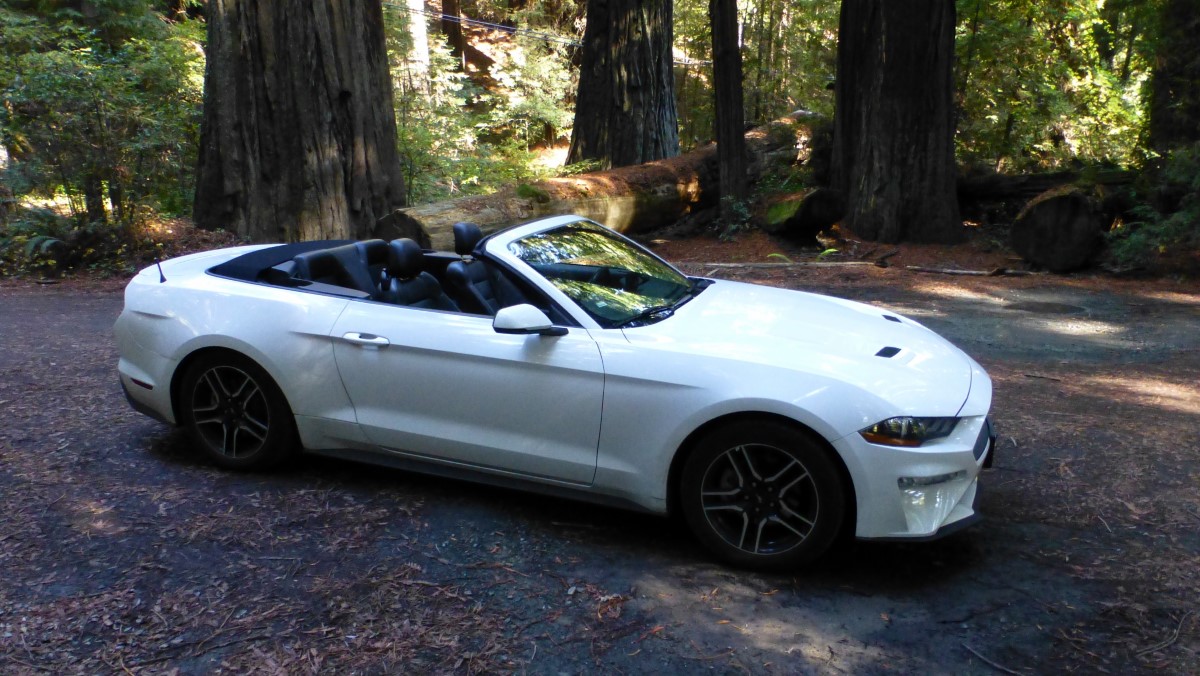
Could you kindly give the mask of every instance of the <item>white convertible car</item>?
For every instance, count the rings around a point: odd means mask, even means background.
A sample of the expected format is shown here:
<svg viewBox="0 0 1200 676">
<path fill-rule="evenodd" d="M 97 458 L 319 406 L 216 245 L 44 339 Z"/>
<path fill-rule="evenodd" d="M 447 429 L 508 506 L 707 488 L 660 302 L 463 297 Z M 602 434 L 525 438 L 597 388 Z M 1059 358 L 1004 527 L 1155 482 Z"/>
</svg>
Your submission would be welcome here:
<svg viewBox="0 0 1200 676">
<path fill-rule="evenodd" d="M 686 276 L 637 244 L 584 218 L 563 216 L 527 223 L 484 237 L 474 224 L 455 225 L 456 253 L 423 250 L 412 241 L 320 242 L 239 247 L 180 257 L 143 270 L 130 282 L 116 327 L 121 383 L 136 410 L 189 430 L 199 448 L 221 467 L 244 469 L 270 468 L 299 450 L 681 516 L 698 539 L 720 558 L 736 565 L 783 570 L 817 558 L 842 533 L 873 539 L 930 539 L 973 523 L 980 469 L 990 463 L 994 438 L 987 418 L 993 388 L 986 372 L 966 354 L 913 320 L 867 305 L 795 291 Z"/>
</svg>

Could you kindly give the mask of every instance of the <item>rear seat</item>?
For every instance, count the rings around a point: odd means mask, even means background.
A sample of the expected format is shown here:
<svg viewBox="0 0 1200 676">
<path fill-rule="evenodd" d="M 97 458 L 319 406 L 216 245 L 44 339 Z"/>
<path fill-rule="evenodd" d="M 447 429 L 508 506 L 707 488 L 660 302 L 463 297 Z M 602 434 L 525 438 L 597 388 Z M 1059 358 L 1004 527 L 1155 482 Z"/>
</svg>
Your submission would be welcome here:
<svg viewBox="0 0 1200 676">
<path fill-rule="evenodd" d="M 376 289 L 381 291 L 387 288 L 385 281 L 385 273 L 389 260 L 389 246 L 387 242 L 381 239 L 373 239 L 355 243 L 360 258 L 366 265 L 373 284 Z"/>
<path fill-rule="evenodd" d="M 293 259 L 296 265 L 295 276 L 301 279 L 359 290 L 367 294 L 374 299 L 380 295 L 380 288 L 373 278 L 368 263 L 360 254 L 359 242 L 300 254 Z M 386 243 L 384 249 L 386 263 Z"/>
</svg>

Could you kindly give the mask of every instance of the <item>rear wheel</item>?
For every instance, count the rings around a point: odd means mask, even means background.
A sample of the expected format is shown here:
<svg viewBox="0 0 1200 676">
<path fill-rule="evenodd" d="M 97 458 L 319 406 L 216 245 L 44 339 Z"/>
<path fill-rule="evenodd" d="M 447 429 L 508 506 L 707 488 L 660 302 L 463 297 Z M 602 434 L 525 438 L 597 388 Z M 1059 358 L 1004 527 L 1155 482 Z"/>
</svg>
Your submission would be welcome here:
<svg viewBox="0 0 1200 676">
<path fill-rule="evenodd" d="M 247 358 L 229 352 L 202 357 L 190 366 L 184 377 L 180 398 L 182 421 L 201 450 L 218 465 L 231 469 L 254 470 L 268 469 L 280 463 L 290 455 L 296 444 L 294 420 L 284 397 L 274 382 L 264 370 Z"/>
<path fill-rule="evenodd" d="M 690 527 L 699 540 L 722 559 L 735 565 L 763 569 L 789 569 L 812 561 L 828 549 L 840 531 L 845 514 L 845 489 L 826 447 L 798 429 L 773 421 L 742 421 L 720 428 L 701 440 L 687 460 L 681 476 L 680 492 L 682 511 Z"/>
</svg>

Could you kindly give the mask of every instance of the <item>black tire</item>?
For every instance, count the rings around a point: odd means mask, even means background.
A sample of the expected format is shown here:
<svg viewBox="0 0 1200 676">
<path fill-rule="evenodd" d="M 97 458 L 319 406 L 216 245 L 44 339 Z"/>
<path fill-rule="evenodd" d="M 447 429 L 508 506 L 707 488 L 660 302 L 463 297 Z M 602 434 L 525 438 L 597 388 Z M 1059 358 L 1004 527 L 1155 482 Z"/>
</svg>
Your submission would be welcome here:
<svg viewBox="0 0 1200 676">
<path fill-rule="evenodd" d="M 694 447 L 683 468 L 679 488 L 681 510 L 695 537 L 722 560 L 736 566 L 769 570 L 789 570 L 811 562 L 827 551 L 841 530 L 845 514 L 846 490 L 826 447 L 801 430 L 776 421 L 747 421 L 728 424 L 707 435 Z"/>
<path fill-rule="evenodd" d="M 179 396 L 180 421 L 188 430 L 198 448 L 218 466 L 237 470 L 265 470 L 276 466 L 289 457 L 297 445 L 294 418 L 284 396 L 269 375 L 252 360 L 238 354 L 222 352 L 203 356 L 190 365 L 183 379 Z"/>
</svg>

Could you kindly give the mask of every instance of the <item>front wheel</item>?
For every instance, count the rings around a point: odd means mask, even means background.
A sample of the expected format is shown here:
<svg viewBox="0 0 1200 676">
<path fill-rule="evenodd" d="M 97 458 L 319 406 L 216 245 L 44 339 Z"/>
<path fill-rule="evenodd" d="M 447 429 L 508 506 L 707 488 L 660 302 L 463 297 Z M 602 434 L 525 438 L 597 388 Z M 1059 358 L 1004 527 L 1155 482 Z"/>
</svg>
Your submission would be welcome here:
<svg viewBox="0 0 1200 676">
<path fill-rule="evenodd" d="M 203 357 L 191 365 L 185 374 L 180 395 L 181 421 L 188 429 L 194 441 L 207 456 L 220 466 L 232 469 L 253 470 L 267 469 L 281 463 L 292 451 L 296 442 L 295 428 L 290 409 L 278 387 L 264 370 L 248 358 L 233 354 L 216 354 Z"/>
<path fill-rule="evenodd" d="M 686 461 L 679 488 L 683 515 L 696 538 L 727 563 L 751 568 L 781 570 L 794 568 L 817 558 L 829 548 L 840 531 L 845 514 L 845 488 L 828 451 L 808 434 L 774 421 L 744 421 L 722 427 L 701 440 Z"/>
</svg>

